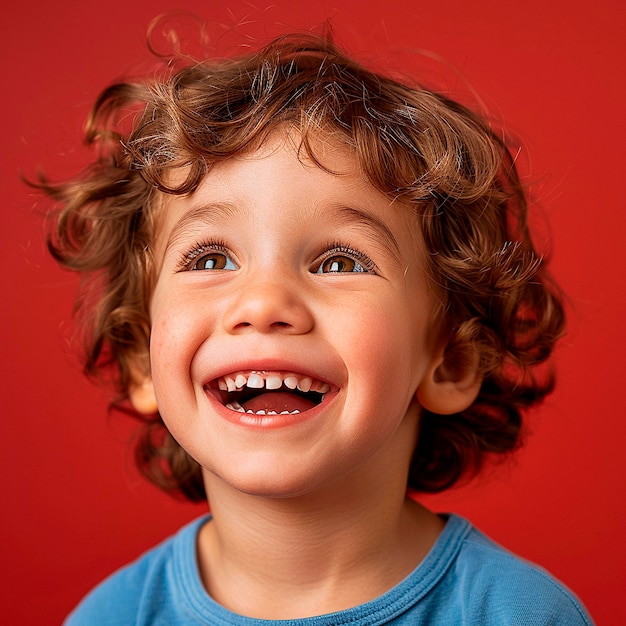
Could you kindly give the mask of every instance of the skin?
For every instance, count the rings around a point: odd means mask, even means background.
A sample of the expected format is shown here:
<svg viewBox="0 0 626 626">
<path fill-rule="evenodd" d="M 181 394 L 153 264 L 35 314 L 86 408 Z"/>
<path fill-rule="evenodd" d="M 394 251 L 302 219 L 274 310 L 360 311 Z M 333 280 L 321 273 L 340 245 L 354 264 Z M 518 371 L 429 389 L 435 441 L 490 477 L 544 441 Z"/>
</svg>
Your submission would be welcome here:
<svg viewBox="0 0 626 626">
<path fill-rule="evenodd" d="M 441 413 L 457 412 L 472 403 L 480 384 L 474 369 L 448 371 L 444 341 L 436 321 L 436 297 L 428 281 L 417 219 L 409 206 L 395 203 L 366 182 L 353 155 L 338 142 L 318 140 L 315 154 L 334 174 L 323 170 L 295 150 L 293 137 L 277 133 L 261 150 L 216 165 L 191 197 L 165 197 L 155 255 L 159 270 L 151 302 L 151 376 L 141 379 L 130 395 L 136 407 L 148 413 L 156 406 L 173 436 L 202 467 L 213 518 L 200 532 L 198 550 L 200 571 L 207 590 L 221 604 L 244 615 L 268 619 L 296 618 L 341 610 L 375 598 L 399 582 L 419 564 L 442 530 L 442 520 L 406 497 L 406 482 L 422 407 Z M 226 409 L 216 389 L 219 377 L 249 371 L 293 373 L 328 384 L 330 389 L 320 405 L 295 417 L 249 416 Z"/>
</svg>

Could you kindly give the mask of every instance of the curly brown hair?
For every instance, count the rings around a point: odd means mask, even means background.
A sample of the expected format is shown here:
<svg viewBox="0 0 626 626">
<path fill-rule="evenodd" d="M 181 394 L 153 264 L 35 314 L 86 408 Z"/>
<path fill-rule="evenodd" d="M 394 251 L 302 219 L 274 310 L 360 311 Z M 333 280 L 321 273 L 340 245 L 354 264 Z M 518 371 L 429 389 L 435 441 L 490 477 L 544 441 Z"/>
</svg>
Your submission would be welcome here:
<svg viewBox="0 0 626 626">
<path fill-rule="evenodd" d="M 420 220 L 432 279 L 439 287 L 452 345 L 475 345 L 483 381 L 477 400 L 467 409 L 454 415 L 434 415 L 425 410 L 409 476 L 410 489 L 437 492 L 478 471 L 491 453 L 505 453 L 518 447 L 522 438 L 522 412 L 550 392 L 555 378 L 551 369 L 543 368 L 565 326 L 562 302 L 529 235 L 527 199 L 506 141 L 484 118 L 449 98 L 417 85 L 408 85 L 371 71 L 351 59 L 326 37 L 283 36 L 255 53 L 240 57 L 175 65 L 158 77 L 119 83 L 103 91 L 87 123 L 86 142 L 97 150 L 97 157 L 88 169 L 72 180 L 54 184 L 42 177 L 37 185 L 57 203 L 48 245 L 55 259 L 83 276 L 76 307 L 83 333 L 86 372 L 91 375 L 110 372 L 119 393 L 116 406 L 131 412 L 126 403 L 136 362 L 146 362 L 150 337 L 149 299 L 155 275 L 150 249 L 156 233 L 155 200 L 158 194 L 192 194 L 213 164 L 258 146 L 280 127 L 294 127 L 302 134 L 302 147 L 312 154 L 311 141 L 320 129 L 329 130 L 354 152 L 369 182 L 384 194 L 412 204 Z M 173 440 L 158 414 L 144 419 L 135 450 L 138 466 L 154 483 L 195 501 L 206 498 L 199 465 Z M 173 187 L 171 173 L 174 168 L 186 174 L 181 183 Z"/>
</svg>

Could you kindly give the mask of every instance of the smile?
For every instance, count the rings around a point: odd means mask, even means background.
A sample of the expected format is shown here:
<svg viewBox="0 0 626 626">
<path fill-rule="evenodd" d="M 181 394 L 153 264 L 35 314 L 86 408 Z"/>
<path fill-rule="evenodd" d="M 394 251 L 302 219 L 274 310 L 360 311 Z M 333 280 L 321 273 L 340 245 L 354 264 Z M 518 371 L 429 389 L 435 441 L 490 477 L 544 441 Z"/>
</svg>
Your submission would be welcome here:
<svg viewBox="0 0 626 626">
<path fill-rule="evenodd" d="M 235 412 L 262 415 L 295 415 L 306 411 L 322 403 L 325 396 L 331 389 L 331 385 L 326 382 L 301 374 L 291 372 L 261 371 L 241 371 L 222 376 L 211 383 L 206 387 L 218 390 L 220 400 L 225 407 Z"/>
</svg>

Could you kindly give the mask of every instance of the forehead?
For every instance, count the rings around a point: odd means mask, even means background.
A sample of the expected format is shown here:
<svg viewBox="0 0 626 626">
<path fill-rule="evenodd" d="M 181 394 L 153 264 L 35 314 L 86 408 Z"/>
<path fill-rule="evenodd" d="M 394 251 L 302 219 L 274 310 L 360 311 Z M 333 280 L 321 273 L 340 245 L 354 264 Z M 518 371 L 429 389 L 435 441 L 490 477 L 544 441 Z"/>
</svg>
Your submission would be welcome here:
<svg viewBox="0 0 626 626">
<path fill-rule="evenodd" d="M 341 135 L 327 133 L 304 137 L 296 130 L 274 132 L 261 146 L 212 165 L 208 173 L 193 193 L 187 196 L 162 195 L 157 223 L 157 240 L 162 246 L 164 237 L 168 242 L 178 233 L 210 224 L 225 224 L 233 220 L 255 221 L 258 213 L 270 214 L 277 221 L 285 219 L 294 227 L 313 228 L 316 222 L 329 220 L 338 225 L 351 222 L 369 225 L 380 232 L 391 248 L 395 242 L 394 232 L 408 234 L 413 243 L 420 240 L 418 219 L 412 206 L 384 194 L 367 181 L 354 149 L 349 147 Z M 185 178 L 186 172 L 181 170 L 170 174 L 174 186 Z"/>
</svg>

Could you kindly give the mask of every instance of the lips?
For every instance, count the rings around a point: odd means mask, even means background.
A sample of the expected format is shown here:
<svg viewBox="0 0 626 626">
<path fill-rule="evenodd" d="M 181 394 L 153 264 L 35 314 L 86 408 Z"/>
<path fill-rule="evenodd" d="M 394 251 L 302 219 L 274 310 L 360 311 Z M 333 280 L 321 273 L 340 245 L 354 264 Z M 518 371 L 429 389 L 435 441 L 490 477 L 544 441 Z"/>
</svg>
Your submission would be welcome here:
<svg viewBox="0 0 626 626">
<path fill-rule="evenodd" d="M 227 408 L 235 412 L 262 415 L 295 415 L 306 411 L 320 404 L 331 389 L 331 384 L 303 374 L 293 372 L 263 371 L 252 370 L 235 372 L 218 378 L 206 385 L 205 389 L 213 394 Z"/>
</svg>

